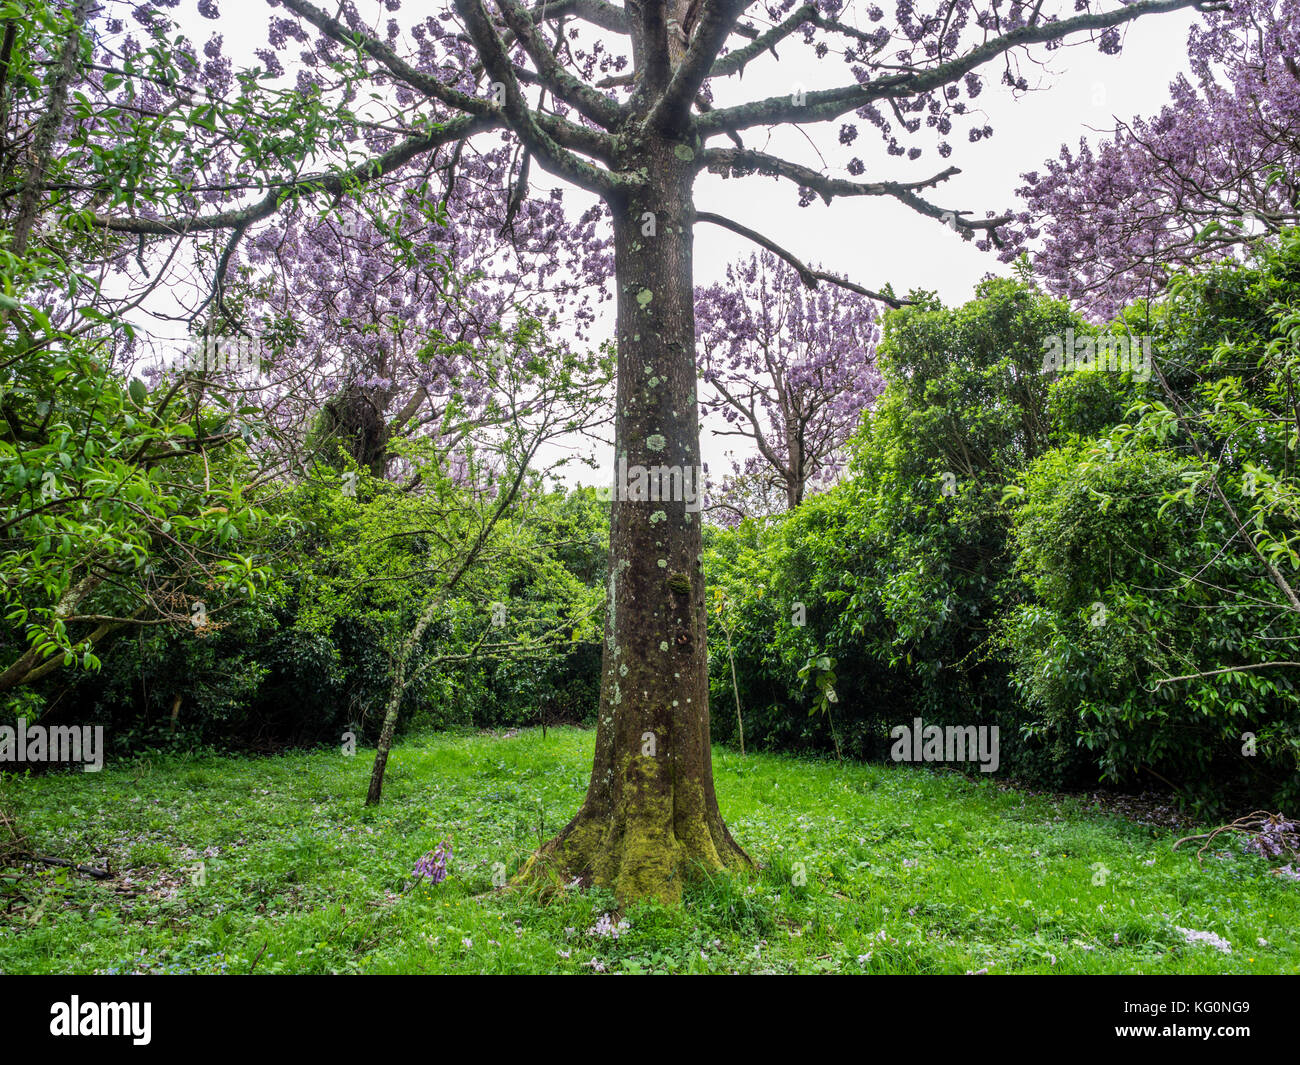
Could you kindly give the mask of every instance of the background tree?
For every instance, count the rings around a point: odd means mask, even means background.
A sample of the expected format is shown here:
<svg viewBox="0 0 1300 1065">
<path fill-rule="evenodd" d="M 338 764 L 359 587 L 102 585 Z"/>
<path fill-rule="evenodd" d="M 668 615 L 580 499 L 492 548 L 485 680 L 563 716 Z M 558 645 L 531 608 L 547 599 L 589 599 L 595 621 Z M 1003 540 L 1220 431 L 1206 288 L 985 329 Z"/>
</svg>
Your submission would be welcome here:
<svg viewBox="0 0 1300 1065">
<path fill-rule="evenodd" d="M 1046 161 L 1044 172 L 1027 173 L 1021 193 L 1027 209 L 1008 230 L 1007 260 L 1042 238 L 1033 263 L 1051 290 L 1082 303 L 1098 316 L 1109 317 L 1130 300 L 1156 295 L 1182 266 L 1235 256 L 1252 239 L 1273 238 L 1300 219 L 1300 5 L 1293 0 L 1245 0 L 1208 9 L 1204 23 L 1192 26 L 1187 47 L 1194 80 L 1181 76 L 1170 85 L 1171 102 L 1155 116 L 1118 123 L 1113 137 L 1094 148 L 1082 140 L 1076 153 L 1063 145 L 1058 159 Z"/>
<path fill-rule="evenodd" d="M 705 287 L 696 297 L 699 356 L 703 378 L 712 393 L 701 402 L 702 413 L 718 413 L 731 427 L 714 433 L 751 439 L 758 450 L 736 472 L 754 480 L 768 479 L 782 493 L 787 510 L 801 503 L 810 485 L 824 482 L 840 468 L 840 449 L 883 384 L 874 364 L 875 304 L 865 296 L 833 285 L 808 289 L 798 270 L 766 252 L 727 268 L 725 282 Z"/>
<path fill-rule="evenodd" d="M 341 454 L 380 478 L 390 473 L 390 441 L 448 429 L 449 404 L 455 404 L 454 422 L 471 425 L 492 403 L 490 360 L 515 357 L 511 335 L 525 328 L 531 345 L 548 344 L 560 354 L 571 345 L 589 344 L 597 305 L 609 296 L 602 283 L 610 268 L 609 240 L 599 233 L 597 207 L 570 221 L 561 200 L 552 196 L 510 200 L 511 189 L 492 185 L 510 177 L 506 148 L 463 166 L 441 200 L 430 202 L 431 188 L 414 180 L 394 190 L 394 202 L 372 219 L 363 205 L 349 199 L 322 215 L 295 215 L 250 234 L 229 258 L 227 287 L 246 295 L 225 328 L 288 332 L 287 343 L 267 371 L 260 396 L 279 422 L 297 428 L 296 455 L 337 463 Z"/>
<path fill-rule="evenodd" d="M 0 310 L 0 594 L 5 623 L 0 630 L 0 690 L 9 706 L 32 709 L 25 689 L 65 666 L 94 670 L 107 640 L 124 629 L 171 624 L 192 632 L 215 624 L 231 603 L 247 603 L 263 588 L 275 561 L 265 536 L 277 522 L 249 496 L 267 469 L 251 444 L 260 429 L 252 411 L 210 375 L 183 367 L 151 392 L 141 379 L 128 381 L 113 364 L 128 329 L 118 316 L 123 307 L 145 298 L 158 286 L 155 278 L 125 296 L 103 283 L 104 266 L 122 253 L 123 237 L 88 229 L 79 205 L 63 192 L 86 172 L 117 175 L 122 153 L 118 117 L 106 116 L 99 127 L 106 136 L 67 155 L 68 139 L 76 140 L 87 113 L 76 87 L 84 76 L 89 4 L 77 3 L 60 10 L 48 4 L 29 4 L 22 18 L 9 8 L 0 24 L 0 257 L 5 281 Z M 164 182 L 166 169 L 154 155 L 149 162 Z"/>
</svg>

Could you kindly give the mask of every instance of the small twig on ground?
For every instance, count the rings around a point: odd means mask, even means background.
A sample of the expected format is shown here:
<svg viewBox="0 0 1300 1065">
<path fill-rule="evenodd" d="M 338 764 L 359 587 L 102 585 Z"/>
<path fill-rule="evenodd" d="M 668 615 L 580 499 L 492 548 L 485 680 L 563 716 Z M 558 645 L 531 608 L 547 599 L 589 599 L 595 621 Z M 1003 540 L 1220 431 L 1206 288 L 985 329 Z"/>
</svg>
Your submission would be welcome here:
<svg viewBox="0 0 1300 1065">
<path fill-rule="evenodd" d="M 69 868 L 79 873 L 99 879 L 110 879 L 114 875 L 109 868 L 99 869 L 93 867 L 77 864 L 69 860 L 56 858 L 39 856 L 31 854 L 21 854 L 16 856 L 23 860 L 36 862 L 42 864 Z"/>
<path fill-rule="evenodd" d="M 250 966 L 247 975 L 252 975 L 266 950 L 269 943 L 269 939 L 264 942 L 262 947 L 258 952 Z"/>
</svg>

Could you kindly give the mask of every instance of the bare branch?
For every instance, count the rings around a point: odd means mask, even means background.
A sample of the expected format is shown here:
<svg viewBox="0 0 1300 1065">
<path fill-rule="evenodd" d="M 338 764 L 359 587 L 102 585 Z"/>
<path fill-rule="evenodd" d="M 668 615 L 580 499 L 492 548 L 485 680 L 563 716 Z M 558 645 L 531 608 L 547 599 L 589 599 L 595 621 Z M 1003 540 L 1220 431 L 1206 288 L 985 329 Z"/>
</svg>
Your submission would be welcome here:
<svg viewBox="0 0 1300 1065">
<path fill-rule="evenodd" d="M 326 194 L 337 197 L 354 187 L 372 182 L 398 169 L 420 155 L 442 145 L 487 130 L 500 127 L 503 123 L 497 114 L 459 116 L 431 132 L 408 138 L 384 153 L 347 170 L 318 172 L 274 189 L 260 200 L 246 207 L 205 216 L 185 218 L 156 219 L 95 215 L 95 224 L 113 231 L 152 235 L 171 235 L 236 228 L 267 218 L 276 212 L 285 201 L 297 195 Z"/>
<path fill-rule="evenodd" d="M 742 176 L 748 173 L 759 173 L 788 179 L 819 194 L 828 205 L 834 197 L 871 196 L 890 196 L 908 205 L 919 213 L 938 219 L 968 236 L 977 231 L 985 231 L 996 240 L 995 230 L 1011 221 L 1011 215 L 972 221 L 961 216 L 966 213 L 938 207 L 916 194 L 920 191 L 937 185 L 962 172 L 956 167 L 950 167 L 928 178 L 910 182 L 857 182 L 831 177 L 805 166 L 763 152 L 729 148 L 707 150 L 701 154 L 701 161 L 712 172 Z"/>
<path fill-rule="evenodd" d="M 1075 32 L 1115 27 L 1145 15 L 1198 6 L 1201 0 L 1139 0 L 1113 11 L 1079 15 L 1068 19 L 1023 26 L 976 46 L 965 55 L 925 70 L 914 70 L 859 84 L 811 92 L 798 97 L 787 94 L 715 111 L 699 120 L 700 135 L 705 137 L 729 131 L 782 123 L 800 124 L 832 120 L 881 99 L 907 97 L 937 89 L 1016 47 L 1055 40 Z"/>
<path fill-rule="evenodd" d="M 452 88 L 436 78 L 417 70 L 400 57 L 385 43 L 375 38 L 351 29 L 322 11 L 307 0 L 283 0 L 284 6 L 310 23 L 332 40 L 346 47 L 356 47 L 379 62 L 394 76 L 406 84 L 460 112 L 471 114 L 487 114 L 494 110 L 490 102 Z"/>
<path fill-rule="evenodd" d="M 534 6 L 529 12 L 534 24 L 570 15 L 604 29 L 625 35 L 630 32 L 626 13 L 623 9 L 603 0 L 552 0 Z"/>
<path fill-rule="evenodd" d="M 1190 680 L 1230 673 L 1244 672 L 1263 669 L 1288 667 L 1293 668 L 1300 668 L 1300 662 L 1287 660 L 1228 667 L 1203 672 L 1160 678 L 1155 683 L 1156 687 L 1167 684 L 1186 680 Z"/>
<path fill-rule="evenodd" d="M 517 78 L 501 41 L 481 0 L 455 0 L 455 6 L 465 23 L 489 75 L 501 88 L 504 100 L 501 110 L 509 126 L 545 169 L 585 189 L 606 196 L 631 186 L 634 179 L 626 175 L 617 175 L 592 165 L 565 149 L 543 130 L 523 96 Z"/>
<path fill-rule="evenodd" d="M 703 0 L 704 6 L 691 36 L 686 55 L 673 73 L 669 83 L 651 109 L 645 121 L 646 127 L 666 131 L 678 128 L 687 116 L 689 109 L 737 20 L 752 0 Z"/>
<path fill-rule="evenodd" d="M 696 212 L 696 221 L 709 223 L 729 230 L 748 239 L 783 259 L 797 271 L 803 284 L 809 288 L 816 288 L 819 281 L 826 281 L 864 296 L 881 301 L 896 309 L 911 302 L 865 288 L 858 284 L 833 274 L 811 268 L 766 236 L 726 217 L 709 212 Z"/>
<path fill-rule="evenodd" d="M 791 15 L 768 31 L 758 36 L 749 44 L 717 59 L 710 70 L 709 77 L 720 77 L 743 72 L 746 65 L 769 50 L 776 57 L 775 45 L 792 35 L 800 26 L 814 20 L 817 14 L 815 5 L 806 3 L 794 11 Z"/>
<path fill-rule="evenodd" d="M 373 37 L 353 31 L 306 0 L 285 0 L 285 6 L 309 22 L 332 40 L 345 47 L 357 47 L 383 65 L 391 75 L 412 88 L 462 113 L 493 116 L 498 110 L 490 101 L 455 89 L 410 65 L 385 43 Z M 583 105 L 569 97 L 554 80 L 511 65 L 516 77 L 523 80 L 541 82 L 563 100 L 567 100 L 594 121 L 607 126 L 617 119 L 617 104 L 586 86 L 560 69 L 559 73 L 571 91 L 575 87 L 585 95 Z M 537 116 L 539 125 L 560 144 L 606 160 L 612 154 L 613 146 L 608 137 L 550 114 Z M 587 106 L 604 109 L 603 117 L 599 118 L 585 110 Z M 527 22 L 527 14 L 519 7 L 523 22 Z M 555 5 L 546 5 L 549 12 Z"/>
<path fill-rule="evenodd" d="M 562 67 L 540 36 L 527 10 L 516 0 L 499 0 L 499 9 L 516 38 L 536 65 L 541 82 L 556 96 L 573 106 L 587 118 L 607 128 L 613 128 L 622 120 L 622 109 L 616 102 L 572 75 Z"/>
</svg>

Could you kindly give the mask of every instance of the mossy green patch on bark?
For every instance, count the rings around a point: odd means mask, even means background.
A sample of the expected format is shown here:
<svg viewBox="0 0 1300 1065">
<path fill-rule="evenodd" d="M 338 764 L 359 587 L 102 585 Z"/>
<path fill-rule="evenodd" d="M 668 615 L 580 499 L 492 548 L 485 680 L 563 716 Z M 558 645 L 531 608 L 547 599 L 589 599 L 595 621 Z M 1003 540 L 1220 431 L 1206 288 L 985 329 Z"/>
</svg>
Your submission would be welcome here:
<svg viewBox="0 0 1300 1065">
<path fill-rule="evenodd" d="M 660 751 L 657 757 L 641 754 L 624 757 L 614 771 L 622 782 L 617 808 L 605 814 L 586 805 L 564 831 L 532 856 L 512 883 L 555 891 L 578 880 L 584 885 L 611 888 L 620 902 L 651 900 L 672 905 L 680 900 L 684 886 L 693 877 L 726 869 L 738 872 L 754 868 L 752 862 L 732 840 L 719 819 L 714 827 L 702 783 L 674 780 L 670 761 Z"/>
</svg>

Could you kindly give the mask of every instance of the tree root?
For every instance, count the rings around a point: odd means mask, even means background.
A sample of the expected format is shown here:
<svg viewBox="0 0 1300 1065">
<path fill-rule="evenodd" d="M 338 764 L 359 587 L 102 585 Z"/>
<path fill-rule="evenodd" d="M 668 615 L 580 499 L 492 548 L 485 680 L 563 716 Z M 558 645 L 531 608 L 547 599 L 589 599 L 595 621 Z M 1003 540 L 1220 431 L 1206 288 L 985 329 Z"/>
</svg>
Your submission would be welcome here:
<svg viewBox="0 0 1300 1065">
<path fill-rule="evenodd" d="M 719 820 L 720 831 L 715 837 L 702 818 L 695 833 L 677 835 L 669 824 L 662 837 L 641 837 L 623 825 L 604 824 L 601 819 L 580 813 L 558 836 L 542 845 L 515 876 L 511 886 L 531 886 L 547 897 L 571 888 L 584 889 L 594 886 L 611 888 L 621 903 L 641 899 L 653 899 L 666 903 L 679 902 L 685 881 L 729 869 L 738 872 L 755 868 L 753 861 L 730 836 Z"/>
</svg>

